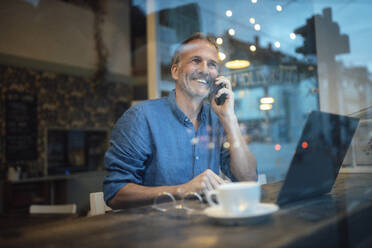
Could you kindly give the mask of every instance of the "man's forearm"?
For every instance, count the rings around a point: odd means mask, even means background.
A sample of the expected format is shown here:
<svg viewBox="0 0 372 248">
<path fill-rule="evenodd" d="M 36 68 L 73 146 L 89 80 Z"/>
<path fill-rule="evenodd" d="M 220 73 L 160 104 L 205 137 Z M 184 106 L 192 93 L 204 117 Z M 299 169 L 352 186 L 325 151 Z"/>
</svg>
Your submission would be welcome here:
<svg viewBox="0 0 372 248">
<path fill-rule="evenodd" d="M 233 174 L 238 180 L 245 181 L 257 181 L 257 171 L 256 173 L 257 164 L 256 160 L 254 156 L 250 151 L 241 133 L 237 119 L 235 117 L 222 123 L 224 127 L 230 147 L 229 146 L 230 152 L 230 167 Z"/>
<path fill-rule="evenodd" d="M 183 184 L 172 186 L 165 186 L 149 187 L 136 184 L 130 183 L 123 187 L 117 192 L 113 198 L 109 200 L 108 204 L 111 208 L 116 209 L 120 209 L 134 207 L 151 204 L 156 197 L 160 194 L 164 192 L 170 193 L 176 198 L 182 198 L 191 193 L 196 193 L 201 194 L 208 190 L 216 189 L 219 185 L 224 183 L 223 179 L 218 176 L 212 170 L 208 169 L 203 172 L 189 181 Z"/>
<path fill-rule="evenodd" d="M 113 198 L 109 200 L 109 206 L 114 209 L 120 209 L 134 207 L 151 204 L 156 197 L 160 194 L 164 192 L 170 193 L 174 196 L 179 197 L 179 193 L 178 190 L 180 186 L 179 185 L 173 186 L 165 186 L 151 187 L 139 185 L 133 183 L 129 183 L 118 191 Z"/>
</svg>

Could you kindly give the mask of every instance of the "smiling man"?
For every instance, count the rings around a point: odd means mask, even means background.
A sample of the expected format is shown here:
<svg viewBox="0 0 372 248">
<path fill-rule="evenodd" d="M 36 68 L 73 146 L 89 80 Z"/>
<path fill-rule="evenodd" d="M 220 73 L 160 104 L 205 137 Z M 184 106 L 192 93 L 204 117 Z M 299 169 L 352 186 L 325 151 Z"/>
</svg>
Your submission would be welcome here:
<svg viewBox="0 0 372 248">
<path fill-rule="evenodd" d="M 229 79 L 218 75 L 219 69 L 218 50 L 213 37 L 200 33 L 196 33 L 183 42 L 174 54 L 172 61 L 171 74 L 176 83 L 176 87 L 167 98 L 145 101 L 134 106 L 124 113 L 115 125 L 110 142 L 110 146 L 105 156 L 105 167 L 109 173 L 104 182 L 103 187 L 106 204 L 115 209 L 130 207 L 149 203 L 162 192 L 168 192 L 178 197 L 191 192 L 203 193 L 216 187 L 224 182 L 219 175 L 220 170 L 233 181 L 238 180 L 242 181 L 257 180 L 256 167 L 256 160 L 248 148 L 242 136 L 234 110 L 234 96 Z M 204 102 L 209 95 L 214 85 L 224 85 L 216 94 L 217 98 L 224 94 L 226 98 L 223 104 L 218 105 L 212 96 L 210 104 Z"/>
</svg>

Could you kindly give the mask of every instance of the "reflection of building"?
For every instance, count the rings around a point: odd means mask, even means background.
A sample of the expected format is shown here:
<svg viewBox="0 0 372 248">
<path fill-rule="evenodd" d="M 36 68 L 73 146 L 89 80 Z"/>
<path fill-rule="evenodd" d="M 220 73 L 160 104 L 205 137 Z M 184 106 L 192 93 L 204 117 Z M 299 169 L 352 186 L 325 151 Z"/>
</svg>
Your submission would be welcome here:
<svg viewBox="0 0 372 248">
<path fill-rule="evenodd" d="M 162 9 L 155 14 L 156 18 L 156 43 L 157 51 L 156 66 L 159 66 L 158 70 L 160 75 L 158 79 L 159 96 L 165 94 L 175 87 L 170 75 L 170 65 L 172 56 L 176 46 L 189 36 L 196 32 L 200 32 L 200 10 L 198 5 L 194 3 L 172 8 Z M 133 36 L 132 43 L 132 52 L 133 56 L 132 60 L 133 70 L 133 75 L 140 84 L 134 87 L 134 91 L 135 99 L 144 99 L 148 97 L 144 94 L 146 86 L 147 65 L 143 59 L 147 56 L 146 45 L 147 47 L 146 26 L 146 14 L 138 7 L 132 7 L 131 30 Z"/>
<path fill-rule="evenodd" d="M 159 41 L 158 47 L 160 60 L 161 72 L 161 80 L 167 80 L 172 81 L 170 77 L 170 66 L 171 60 L 174 50 L 174 46 L 178 44 L 194 33 L 200 31 L 200 21 L 199 14 L 200 10 L 198 5 L 194 3 L 190 4 L 184 5 L 174 8 L 168 9 L 164 9 L 159 12 L 159 16 L 158 35 L 159 36 L 158 43 Z"/>
<path fill-rule="evenodd" d="M 339 109 L 340 109 L 347 113 L 353 113 L 356 109 L 360 109 L 360 106 L 370 106 L 370 96 L 372 96 L 372 78 L 367 68 L 363 66 L 349 67 L 344 66 L 342 62 L 337 64 L 337 69 L 341 79 L 339 82 L 340 86 L 339 85 L 340 91 L 338 92 L 339 98 L 343 100 L 339 102 Z"/>
<path fill-rule="evenodd" d="M 319 73 L 320 97 L 321 109 L 326 111 L 338 113 L 346 113 L 341 107 L 343 99 L 339 97 L 342 93 L 340 82 L 341 82 L 341 78 L 338 72 L 335 56 L 339 54 L 349 53 L 350 52 L 348 35 L 340 34 L 340 29 L 338 24 L 332 20 L 332 13 L 331 8 L 325 8 L 323 11 L 323 15 L 315 15 L 308 19 L 305 25 L 296 29 L 295 33 L 299 34 L 304 37 L 304 45 L 296 50 L 297 52 L 305 54 L 316 54 L 317 58 Z"/>
<path fill-rule="evenodd" d="M 316 69 L 316 65 L 310 62 L 301 61 L 294 57 L 275 49 L 274 51 L 270 43 L 267 47 L 261 47 L 258 36 L 253 43 L 241 41 L 226 35 L 221 49 L 226 55 L 226 60 L 239 59 L 244 59 L 250 61 L 250 66 L 246 68 L 238 70 L 229 70 L 225 68 L 223 74 L 230 78 L 236 93 L 236 109 L 240 122 L 246 124 L 248 131 L 252 136 L 252 141 L 265 142 L 289 142 L 297 137 L 299 134 L 291 132 L 292 128 L 302 122 L 304 117 L 309 110 L 318 109 L 318 96 L 311 93 L 317 92 Z M 259 109 L 261 97 L 273 97 L 275 100 L 271 110 L 265 111 Z M 256 49 L 251 49 L 252 45 Z"/>
</svg>

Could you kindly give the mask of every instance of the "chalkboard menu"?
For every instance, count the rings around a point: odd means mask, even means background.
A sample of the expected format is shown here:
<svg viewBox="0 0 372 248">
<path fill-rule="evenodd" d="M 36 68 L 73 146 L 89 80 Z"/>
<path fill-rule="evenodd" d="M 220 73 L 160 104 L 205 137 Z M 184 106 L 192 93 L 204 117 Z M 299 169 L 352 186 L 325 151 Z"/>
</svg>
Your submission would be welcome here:
<svg viewBox="0 0 372 248">
<path fill-rule="evenodd" d="M 37 105 L 36 96 L 28 93 L 13 91 L 9 91 L 6 95 L 5 109 L 6 115 L 5 122 L 6 120 L 6 139 L 5 137 L 6 157 L 7 161 L 33 160 L 37 159 Z"/>
</svg>

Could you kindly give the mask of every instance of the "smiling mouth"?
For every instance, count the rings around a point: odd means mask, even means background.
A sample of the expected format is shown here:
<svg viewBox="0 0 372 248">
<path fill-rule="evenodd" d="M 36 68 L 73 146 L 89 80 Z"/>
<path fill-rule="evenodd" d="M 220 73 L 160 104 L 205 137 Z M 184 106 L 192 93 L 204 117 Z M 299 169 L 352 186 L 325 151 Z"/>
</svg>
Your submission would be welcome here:
<svg viewBox="0 0 372 248">
<path fill-rule="evenodd" d="M 198 83 L 208 84 L 208 82 L 206 80 L 202 79 L 197 79 L 196 81 L 200 82 Z"/>
</svg>

